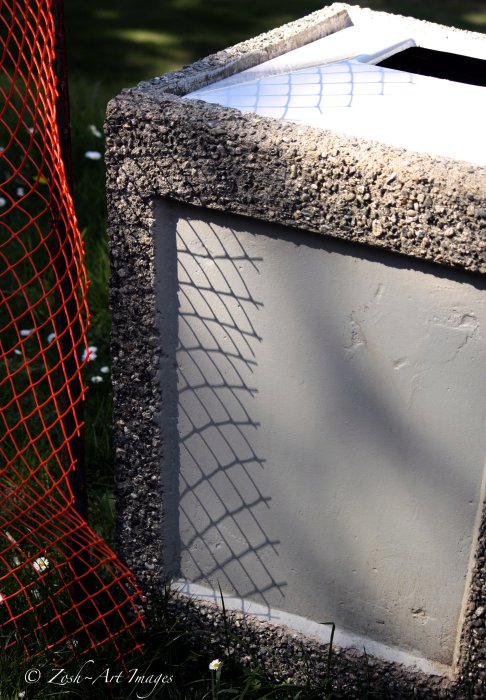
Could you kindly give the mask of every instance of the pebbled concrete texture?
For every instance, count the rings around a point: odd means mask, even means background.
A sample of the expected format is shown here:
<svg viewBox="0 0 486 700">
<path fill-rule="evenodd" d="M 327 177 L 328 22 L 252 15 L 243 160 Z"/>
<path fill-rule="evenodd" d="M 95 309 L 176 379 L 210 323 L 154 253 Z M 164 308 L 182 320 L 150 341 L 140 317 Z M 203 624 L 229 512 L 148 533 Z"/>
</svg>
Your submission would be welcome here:
<svg viewBox="0 0 486 700">
<path fill-rule="evenodd" d="M 485 167 L 390 148 L 317 129 L 271 120 L 196 101 L 180 100 L 180 96 L 212 81 L 234 73 L 348 25 L 351 8 L 338 4 L 203 60 L 176 73 L 124 91 L 109 104 L 106 122 L 109 224 L 112 267 L 114 430 L 117 470 L 118 536 L 120 552 L 147 591 L 160 585 L 161 577 L 175 574 L 168 565 L 173 559 L 174 543 L 161 541 L 166 519 L 173 518 L 173 485 L 165 467 L 175 455 L 162 427 L 170 416 L 174 389 L 171 352 L 160 333 L 160 316 L 174 311 L 156 307 L 155 200 L 163 198 L 232 213 L 361 244 L 464 270 L 472 277 L 486 273 L 486 177 Z M 486 691 L 486 512 L 479 526 L 479 538 L 463 626 L 460 658 L 452 681 L 443 681 L 422 679 L 424 697 L 466 698 L 466 681 L 474 698 L 483 698 Z M 409 672 L 398 668 L 386 674 L 392 686 L 397 673 L 402 693 L 391 697 L 413 695 L 416 684 Z M 358 669 L 351 652 L 342 652 L 349 661 L 342 683 Z M 169 389 L 162 392 L 164 377 L 169 376 Z M 270 640 L 267 653 L 278 654 Z M 201 626 L 208 616 L 201 613 Z M 269 628 L 269 640 L 275 633 Z"/>
</svg>

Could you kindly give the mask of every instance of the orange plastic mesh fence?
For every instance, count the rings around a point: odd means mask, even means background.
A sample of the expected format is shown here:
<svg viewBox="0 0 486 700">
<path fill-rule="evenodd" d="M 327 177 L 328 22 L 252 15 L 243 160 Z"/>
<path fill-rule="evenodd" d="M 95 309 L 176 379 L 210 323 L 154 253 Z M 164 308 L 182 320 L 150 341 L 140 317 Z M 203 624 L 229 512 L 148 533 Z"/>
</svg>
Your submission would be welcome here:
<svg viewBox="0 0 486 700">
<path fill-rule="evenodd" d="M 62 160 L 56 116 L 55 31 L 52 0 L 0 0 L 0 443 L 0 649 L 21 643 L 29 656 L 44 649 L 75 648 L 80 652 L 112 646 L 115 658 L 139 648 L 138 635 L 143 623 L 139 610 L 140 597 L 130 573 L 76 511 L 69 477 L 77 465 L 72 443 L 79 441 L 81 424 L 79 409 L 85 390 L 80 373 L 87 356 L 86 333 L 88 318 L 83 250 Z"/>
</svg>

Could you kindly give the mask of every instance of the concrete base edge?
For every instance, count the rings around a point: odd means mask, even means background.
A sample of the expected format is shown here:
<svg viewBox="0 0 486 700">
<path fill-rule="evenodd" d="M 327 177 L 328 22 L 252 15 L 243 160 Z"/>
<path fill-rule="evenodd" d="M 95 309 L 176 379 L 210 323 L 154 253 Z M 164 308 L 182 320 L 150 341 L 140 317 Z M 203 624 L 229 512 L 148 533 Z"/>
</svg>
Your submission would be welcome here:
<svg viewBox="0 0 486 700">
<path fill-rule="evenodd" d="M 351 648 L 385 661 L 397 664 L 432 675 L 440 675 L 450 678 L 452 674 L 452 668 L 443 664 L 436 663 L 397 648 L 377 642 L 365 636 L 361 636 L 336 627 L 332 644 L 344 649 Z M 271 608 L 240 597 L 224 595 L 224 603 L 226 610 L 237 611 L 275 625 L 284 626 L 290 630 L 311 638 L 321 644 L 329 644 L 330 638 L 330 625 L 312 621 L 300 616 Z M 222 604 L 220 592 L 207 587 L 195 584 L 185 579 L 178 579 L 172 583 L 172 589 L 199 601 L 210 602 L 221 608 Z"/>
</svg>

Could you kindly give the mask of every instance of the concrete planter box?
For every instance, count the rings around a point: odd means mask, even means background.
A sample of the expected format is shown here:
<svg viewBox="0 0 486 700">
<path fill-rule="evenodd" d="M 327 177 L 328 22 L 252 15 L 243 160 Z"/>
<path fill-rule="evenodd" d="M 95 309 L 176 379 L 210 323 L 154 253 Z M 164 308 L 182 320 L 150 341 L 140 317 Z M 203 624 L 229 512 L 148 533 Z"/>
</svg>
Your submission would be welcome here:
<svg viewBox="0 0 486 700">
<path fill-rule="evenodd" d="M 421 151 L 420 142 L 395 144 L 392 130 L 378 142 L 372 119 L 355 135 L 351 117 L 339 133 L 334 124 L 289 121 L 201 100 L 232 102 L 238 84 L 265 95 L 265 60 L 270 77 L 305 68 L 320 71 L 321 87 L 329 84 L 332 54 L 319 69 L 310 53 L 278 57 L 321 38 L 386 22 L 401 44 L 443 50 L 445 34 L 453 50 L 477 59 L 486 56 L 484 37 L 338 4 L 211 57 L 183 70 L 123 92 L 110 103 L 107 119 L 108 192 L 111 236 L 115 425 L 120 552 L 146 587 L 159 586 L 165 578 L 183 579 L 184 590 L 211 599 L 220 584 L 230 605 L 319 637 L 318 620 L 334 620 L 342 646 L 357 646 L 386 659 L 445 675 L 449 693 L 469 673 L 479 698 L 485 675 L 484 522 L 485 388 L 485 169 L 479 147 L 474 149 L 475 116 L 458 152 L 442 151 L 438 137 L 434 155 Z M 485 88 L 458 87 L 464 110 L 485 102 Z M 389 77 L 389 72 L 346 56 L 351 66 L 353 99 L 358 96 L 363 63 Z M 424 697 L 430 697 L 437 680 L 423 681 Z M 282 108 L 260 100 L 254 109 Z M 385 107 L 393 117 L 394 88 Z M 368 102 L 359 99 L 351 106 L 368 111 Z M 403 687 L 416 682 L 403 671 Z"/>
</svg>

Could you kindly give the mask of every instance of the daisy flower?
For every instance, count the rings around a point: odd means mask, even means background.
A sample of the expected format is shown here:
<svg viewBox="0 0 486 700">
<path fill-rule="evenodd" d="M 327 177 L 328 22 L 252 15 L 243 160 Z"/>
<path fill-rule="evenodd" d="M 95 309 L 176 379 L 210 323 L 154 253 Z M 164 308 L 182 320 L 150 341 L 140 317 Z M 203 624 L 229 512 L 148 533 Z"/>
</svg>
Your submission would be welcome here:
<svg viewBox="0 0 486 700">
<path fill-rule="evenodd" d="M 88 126 L 88 130 L 89 130 L 91 134 L 98 138 L 102 138 L 102 134 L 97 127 L 93 124 L 92 124 Z"/>
<path fill-rule="evenodd" d="M 97 347 L 95 346 L 89 346 L 87 350 L 83 350 L 82 357 L 82 361 L 84 361 L 88 358 L 88 361 L 92 361 L 96 359 L 97 357 Z"/>
<path fill-rule="evenodd" d="M 45 557 L 38 557 L 33 563 L 33 568 L 39 573 L 41 573 L 46 570 L 49 566 L 49 560 Z"/>
</svg>

